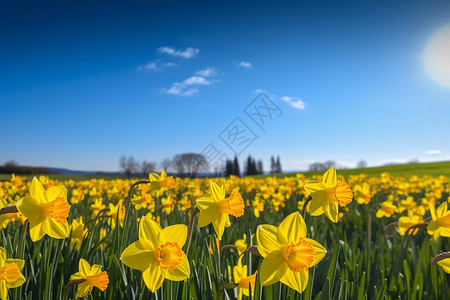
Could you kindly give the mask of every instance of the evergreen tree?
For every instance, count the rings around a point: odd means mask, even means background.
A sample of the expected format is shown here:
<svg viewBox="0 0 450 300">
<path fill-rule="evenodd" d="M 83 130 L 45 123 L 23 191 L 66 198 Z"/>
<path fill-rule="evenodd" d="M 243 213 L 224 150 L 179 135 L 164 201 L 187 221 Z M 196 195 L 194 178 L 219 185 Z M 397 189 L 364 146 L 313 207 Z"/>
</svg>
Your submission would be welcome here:
<svg viewBox="0 0 450 300">
<path fill-rule="evenodd" d="M 273 156 L 271 156 L 271 170 L 270 172 L 271 174 L 276 173 L 276 165 L 275 160 Z"/>
<path fill-rule="evenodd" d="M 240 176 L 240 169 L 238 160 L 236 156 L 235 156 L 233 164 L 233 170 L 232 174 L 236 176 Z"/>
<path fill-rule="evenodd" d="M 282 173 L 282 170 L 280 161 L 280 157 L 279 156 L 277 157 L 276 166 L 277 172 L 275 173 Z"/>
<path fill-rule="evenodd" d="M 263 161 L 261 160 L 259 160 L 257 164 L 256 173 L 257 174 L 263 174 Z"/>
<path fill-rule="evenodd" d="M 232 161 L 227 159 L 226 162 L 225 173 L 225 177 L 228 177 L 233 174 L 233 163 Z"/>
</svg>

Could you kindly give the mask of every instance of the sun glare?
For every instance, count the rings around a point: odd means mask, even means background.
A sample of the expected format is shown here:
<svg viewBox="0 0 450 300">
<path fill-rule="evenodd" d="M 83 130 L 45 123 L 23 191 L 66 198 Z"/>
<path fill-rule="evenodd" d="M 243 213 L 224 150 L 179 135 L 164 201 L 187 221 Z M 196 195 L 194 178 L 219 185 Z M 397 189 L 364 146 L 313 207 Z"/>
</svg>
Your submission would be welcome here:
<svg viewBox="0 0 450 300">
<path fill-rule="evenodd" d="M 424 57 L 426 70 L 431 78 L 438 83 L 447 87 L 450 87 L 450 24 L 437 31 L 433 36 L 432 36 L 428 43 L 426 48 Z"/>
</svg>

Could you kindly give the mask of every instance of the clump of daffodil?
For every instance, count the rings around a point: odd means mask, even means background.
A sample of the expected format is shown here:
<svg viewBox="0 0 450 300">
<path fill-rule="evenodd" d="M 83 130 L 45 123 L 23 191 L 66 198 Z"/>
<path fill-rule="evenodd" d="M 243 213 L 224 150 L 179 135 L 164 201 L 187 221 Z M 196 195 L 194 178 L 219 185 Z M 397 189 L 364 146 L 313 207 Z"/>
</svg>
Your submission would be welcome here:
<svg viewBox="0 0 450 300">
<path fill-rule="evenodd" d="M 69 280 L 86 280 L 79 284 L 78 283 L 77 292 L 77 297 L 80 298 L 85 296 L 93 290 L 93 287 L 96 287 L 103 291 L 108 287 L 109 279 L 106 271 L 101 271 L 102 267 L 101 265 L 94 265 L 91 267 L 89 263 L 85 260 L 81 258 L 79 262 L 79 271 L 71 276 Z"/>
<path fill-rule="evenodd" d="M 254 294 L 256 276 L 257 272 L 256 272 L 249 276 L 247 276 L 247 265 L 242 265 L 242 257 L 244 256 L 241 256 L 238 261 L 238 265 L 233 268 L 233 273 L 234 281 L 238 286 L 237 285 L 238 291 L 238 300 L 240 300 L 244 297 L 242 295 L 249 296 L 249 284 L 251 287 L 252 295 L 252 299 Z"/>
<path fill-rule="evenodd" d="M 197 201 L 197 206 L 200 211 L 198 222 L 199 227 L 204 227 L 211 223 L 212 223 L 219 239 L 222 237 L 225 227 L 229 227 L 231 223 L 230 221 L 229 214 L 233 215 L 235 217 L 239 217 L 243 215 L 245 205 L 240 193 L 233 190 L 230 196 L 226 198 L 225 195 L 225 186 L 223 185 L 220 187 L 211 180 L 211 194 L 201 196 Z"/>
<path fill-rule="evenodd" d="M 152 191 L 156 191 L 158 196 L 164 191 L 175 187 L 175 179 L 171 176 L 167 176 L 166 171 L 162 170 L 160 175 L 159 175 L 155 173 L 149 173 L 150 189 Z"/>
<path fill-rule="evenodd" d="M 70 209 L 70 206 L 67 201 L 67 191 L 65 187 L 61 186 L 53 186 L 45 190 L 39 180 L 35 177 L 31 183 L 30 194 L 20 199 L 17 204 L 17 207 L 20 213 L 28 219 L 30 223 L 30 236 L 33 241 L 38 241 L 46 234 L 53 238 L 60 239 L 68 237 L 69 233 L 69 225 L 67 221 Z"/>
<path fill-rule="evenodd" d="M 392 216 L 396 211 L 397 213 L 397 208 L 390 199 L 381 203 L 381 207 L 378 210 L 376 214 L 376 217 L 379 218 L 387 217 L 388 218 Z"/>
<path fill-rule="evenodd" d="M 323 176 L 322 181 L 309 182 L 305 184 L 304 188 L 311 197 L 312 199 L 310 203 L 309 210 L 310 214 L 314 216 L 325 214 L 331 221 L 336 222 L 338 221 L 338 206 L 344 207 L 352 201 L 353 197 L 353 193 L 350 186 L 346 183 L 337 180 L 336 170 L 331 167 Z"/>
<path fill-rule="evenodd" d="M 433 235 L 434 240 L 437 241 L 440 236 L 446 237 L 450 237 L 450 211 L 447 210 L 447 202 L 443 202 L 436 211 L 434 206 L 430 205 L 430 211 L 432 219 L 428 225 L 427 230 L 430 235 Z"/>
<path fill-rule="evenodd" d="M 400 236 L 401 234 L 403 236 L 410 227 L 423 222 L 423 220 L 420 216 L 416 215 L 410 210 L 408 210 L 408 214 L 409 215 L 400 217 L 398 221 L 398 228 L 400 232 Z M 417 228 L 413 230 L 411 234 L 415 235 L 418 233 L 419 229 Z"/>
<path fill-rule="evenodd" d="M 24 284 L 26 280 L 21 271 L 23 268 L 25 263 L 24 260 L 18 259 L 10 259 L 6 258 L 6 250 L 2 247 L 0 247 L 0 298 L 3 300 L 7 299 L 8 293 L 8 289 L 18 287 Z"/>
<path fill-rule="evenodd" d="M 238 251 L 239 255 L 240 255 L 246 251 L 247 247 L 246 238 L 246 234 L 244 234 L 242 239 L 238 239 L 235 243 L 235 246 Z"/>
<path fill-rule="evenodd" d="M 140 220 L 139 229 L 139 240 L 128 246 L 121 255 L 121 261 L 126 265 L 134 269 L 143 271 L 142 277 L 147 287 L 153 292 L 157 291 L 161 286 L 165 278 L 174 281 L 180 281 L 189 277 L 190 273 L 190 269 L 188 260 L 182 248 L 185 243 L 187 234 L 187 227 L 184 225 L 173 225 L 162 229 L 158 223 L 145 217 Z"/>
<path fill-rule="evenodd" d="M 73 219 L 72 223 L 70 225 L 71 232 L 70 247 L 76 246 L 79 250 L 80 249 L 82 242 L 87 235 L 88 231 L 88 230 L 85 226 L 82 216 L 78 217 L 80 218 Z"/>
<path fill-rule="evenodd" d="M 270 285 L 279 281 L 296 290 L 301 293 L 306 287 L 309 276 L 308 269 L 320 262 L 326 253 L 325 248 L 317 242 L 311 239 L 306 237 L 307 229 L 303 218 L 298 212 L 294 212 L 285 218 L 278 227 L 271 225 L 262 225 L 258 226 L 256 235 L 258 248 L 259 253 L 264 257 L 260 270 L 260 281 L 263 286 Z"/>
</svg>

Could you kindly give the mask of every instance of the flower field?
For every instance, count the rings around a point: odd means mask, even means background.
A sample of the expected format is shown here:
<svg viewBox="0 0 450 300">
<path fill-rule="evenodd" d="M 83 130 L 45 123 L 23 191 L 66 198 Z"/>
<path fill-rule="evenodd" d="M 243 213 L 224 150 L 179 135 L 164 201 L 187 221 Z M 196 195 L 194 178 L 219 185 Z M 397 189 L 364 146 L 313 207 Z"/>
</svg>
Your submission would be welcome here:
<svg viewBox="0 0 450 300">
<path fill-rule="evenodd" d="M 450 299 L 450 237 L 449 182 L 446 176 L 393 176 L 385 172 L 376 178 L 364 174 L 343 176 L 332 168 L 322 174 L 306 178 L 303 174 L 287 177 L 175 178 L 164 173 L 151 175 L 146 179 L 126 180 L 122 179 L 56 180 L 43 176 L 29 180 L 17 175 L 0 182 L 0 222 L 1 226 L 0 273 L 0 299 L 164 299 L 289 299 Z"/>
</svg>

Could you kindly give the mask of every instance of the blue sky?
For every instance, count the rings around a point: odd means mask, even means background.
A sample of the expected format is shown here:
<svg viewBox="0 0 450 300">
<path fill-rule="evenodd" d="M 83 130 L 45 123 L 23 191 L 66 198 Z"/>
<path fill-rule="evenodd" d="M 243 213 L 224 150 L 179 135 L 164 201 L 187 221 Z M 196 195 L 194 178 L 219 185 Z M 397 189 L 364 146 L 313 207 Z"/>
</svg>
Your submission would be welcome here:
<svg viewBox="0 0 450 300">
<path fill-rule="evenodd" d="M 268 170 L 270 155 L 279 155 L 284 170 L 305 170 L 311 162 L 333 160 L 350 168 L 362 159 L 373 165 L 417 159 L 421 161 L 450 160 L 450 88 L 436 83 L 426 72 L 423 58 L 427 43 L 434 33 L 450 23 L 450 3 L 439 2 L 429 5 L 408 1 L 368 2 L 358 1 L 281 3 L 228 1 L 223 3 L 198 2 L 130 3 L 106 1 L 78 1 L 50 2 L 40 1 L 27 4 L 0 3 L 0 106 L 0 125 L 2 129 L 0 164 L 12 159 L 23 165 L 60 167 L 82 170 L 117 171 L 119 155 L 132 155 L 138 160 L 159 161 L 182 152 L 201 152 L 211 141 L 230 157 L 234 153 L 218 136 L 237 116 L 259 137 L 239 155 L 243 159 L 249 155 L 263 159 Z M 264 132 L 243 111 L 262 89 L 282 111 L 281 116 L 268 120 Z"/>
</svg>

